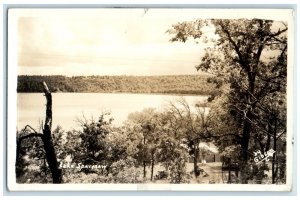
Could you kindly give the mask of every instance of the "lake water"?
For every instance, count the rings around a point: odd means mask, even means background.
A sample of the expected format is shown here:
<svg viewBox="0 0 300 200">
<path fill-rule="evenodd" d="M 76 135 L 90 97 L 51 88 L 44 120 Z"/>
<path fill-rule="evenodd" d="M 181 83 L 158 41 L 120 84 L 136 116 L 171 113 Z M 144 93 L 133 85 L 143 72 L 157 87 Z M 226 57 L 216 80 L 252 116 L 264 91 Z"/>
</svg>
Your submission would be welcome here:
<svg viewBox="0 0 300 200">
<path fill-rule="evenodd" d="M 52 129 L 60 125 L 65 130 L 70 130 L 74 127 L 76 129 L 80 127 L 76 119 L 83 119 L 83 116 L 88 119 L 97 119 L 104 112 L 109 111 L 114 119 L 113 121 L 113 125 L 120 126 L 127 118 L 128 114 L 138 111 L 141 111 L 145 108 L 153 107 L 159 110 L 164 109 L 169 102 L 183 97 L 190 105 L 195 105 L 195 103 L 203 101 L 207 99 L 207 96 L 182 96 L 168 95 L 138 94 L 116 93 L 52 93 L 53 105 L 53 118 Z M 28 124 L 40 131 L 40 125 L 45 119 L 45 110 L 46 100 L 43 93 L 17 93 L 17 129 L 19 130 L 23 128 Z"/>
</svg>

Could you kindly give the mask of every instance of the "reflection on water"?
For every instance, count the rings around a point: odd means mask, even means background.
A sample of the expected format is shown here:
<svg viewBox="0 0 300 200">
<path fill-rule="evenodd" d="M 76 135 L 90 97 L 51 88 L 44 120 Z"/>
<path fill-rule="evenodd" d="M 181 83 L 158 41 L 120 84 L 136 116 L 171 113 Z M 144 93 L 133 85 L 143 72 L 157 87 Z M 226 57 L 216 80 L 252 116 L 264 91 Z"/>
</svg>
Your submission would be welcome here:
<svg viewBox="0 0 300 200">
<path fill-rule="evenodd" d="M 151 107 L 161 110 L 171 101 L 181 98 L 181 96 L 169 95 L 136 94 L 118 93 L 52 93 L 53 103 L 53 121 L 52 125 L 54 129 L 58 124 L 65 130 L 75 129 L 79 127 L 76 117 L 82 119 L 83 115 L 88 119 L 92 118 L 97 119 L 101 114 L 101 113 L 109 111 L 114 119 L 113 124 L 117 126 L 121 125 L 123 121 L 127 119 L 128 114 L 134 112 L 143 110 L 144 108 Z M 17 98 L 18 105 L 17 112 L 17 127 L 19 130 L 28 124 L 39 130 L 40 126 L 45 119 L 45 109 L 46 99 L 42 93 L 18 93 Z M 191 105 L 195 105 L 197 102 L 207 100 L 207 96 L 183 96 L 186 101 Z"/>
</svg>

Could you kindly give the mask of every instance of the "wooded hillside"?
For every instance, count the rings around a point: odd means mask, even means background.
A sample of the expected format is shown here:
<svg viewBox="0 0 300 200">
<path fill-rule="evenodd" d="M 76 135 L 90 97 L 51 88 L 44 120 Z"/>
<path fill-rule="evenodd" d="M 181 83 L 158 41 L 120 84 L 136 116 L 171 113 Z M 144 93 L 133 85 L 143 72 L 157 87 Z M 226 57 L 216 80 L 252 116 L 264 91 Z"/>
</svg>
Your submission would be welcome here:
<svg viewBox="0 0 300 200">
<path fill-rule="evenodd" d="M 17 92 L 43 92 L 43 89 L 40 84 L 45 80 L 49 85 L 51 91 L 60 92 L 104 92 L 110 93 L 114 92 L 135 93 L 156 93 L 179 94 L 189 94 L 208 95 L 213 93 L 213 86 L 206 80 L 210 77 L 206 75 L 187 75 L 165 76 L 76 76 L 72 77 L 60 76 L 31 76 L 23 75 L 18 77 L 18 83 Z"/>
</svg>

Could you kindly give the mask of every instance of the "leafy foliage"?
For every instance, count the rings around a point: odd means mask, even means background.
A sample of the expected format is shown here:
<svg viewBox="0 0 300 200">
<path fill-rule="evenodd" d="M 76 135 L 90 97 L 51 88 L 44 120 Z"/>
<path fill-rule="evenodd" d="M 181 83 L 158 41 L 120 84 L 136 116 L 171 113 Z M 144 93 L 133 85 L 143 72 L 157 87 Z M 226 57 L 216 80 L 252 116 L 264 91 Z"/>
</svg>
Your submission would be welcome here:
<svg viewBox="0 0 300 200">
<path fill-rule="evenodd" d="M 139 183 L 143 182 L 143 179 L 141 175 L 142 174 L 142 170 L 137 167 L 136 160 L 130 157 L 129 157 L 125 159 L 122 159 L 116 162 L 111 166 L 112 170 L 111 174 L 109 175 L 111 178 L 113 183 Z"/>
<path fill-rule="evenodd" d="M 276 120 L 270 118 L 278 108 L 278 105 L 283 105 L 285 101 L 287 68 L 287 33 L 288 27 L 286 23 L 277 21 L 258 19 L 249 20 L 245 19 L 228 20 L 226 19 L 208 19 L 206 20 L 197 20 L 189 22 L 181 22 L 174 25 L 168 32 L 173 36 L 171 42 L 179 41 L 184 42 L 192 38 L 199 42 L 207 43 L 207 47 L 204 49 L 205 53 L 200 64 L 196 66 L 196 69 L 213 74 L 207 81 L 214 83 L 219 92 L 220 97 L 219 104 L 222 115 L 220 117 L 218 111 L 211 111 L 216 113 L 215 119 L 222 119 L 230 124 L 222 123 L 214 128 L 215 134 L 220 135 L 218 132 L 225 130 L 226 139 L 224 142 L 219 140 L 219 146 L 225 150 L 226 146 L 235 145 L 241 145 L 240 152 L 240 167 L 242 171 L 242 183 L 248 183 L 247 166 L 252 157 L 249 153 L 258 148 L 264 152 L 271 148 L 271 139 L 273 142 L 273 148 L 276 149 L 283 145 L 277 143 L 282 135 L 286 133 L 284 121 L 287 118 L 283 115 L 275 114 Z M 273 157 L 272 171 L 273 183 L 275 183 L 274 177 L 276 177 L 275 163 L 277 151 Z M 203 30 L 206 28 L 213 30 L 214 34 L 206 34 Z M 281 111 L 286 112 L 284 106 L 281 106 Z"/>
<path fill-rule="evenodd" d="M 43 148 L 43 143 L 41 138 L 34 137 L 30 137 L 23 140 L 20 149 L 19 158 L 17 158 L 16 167 L 16 177 L 17 183 L 31 183 L 40 182 L 44 183 L 51 182 L 51 174 L 48 168 L 46 163 L 45 152 Z M 21 136 L 29 134 L 27 129 L 25 129 L 18 133 L 17 132 L 17 137 L 21 137 Z"/>
</svg>

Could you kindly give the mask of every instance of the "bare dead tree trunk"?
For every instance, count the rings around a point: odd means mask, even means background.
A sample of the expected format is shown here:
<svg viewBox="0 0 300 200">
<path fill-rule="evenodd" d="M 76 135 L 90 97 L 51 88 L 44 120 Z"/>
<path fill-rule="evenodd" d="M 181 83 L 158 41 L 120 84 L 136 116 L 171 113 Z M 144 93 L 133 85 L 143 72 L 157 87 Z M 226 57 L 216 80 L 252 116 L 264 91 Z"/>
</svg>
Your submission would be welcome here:
<svg viewBox="0 0 300 200">
<path fill-rule="evenodd" d="M 48 88 L 47 84 L 44 81 L 43 83 L 45 96 L 47 101 L 46 108 L 46 117 L 43 132 L 43 137 L 42 137 L 44 144 L 44 148 L 46 155 L 46 159 L 52 174 L 53 182 L 54 183 L 61 183 L 62 181 L 62 172 L 60 168 L 59 170 L 59 165 L 57 161 L 55 150 L 51 134 L 52 122 L 52 97 L 51 93 Z"/>
<path fill-rule="evenodd" d="M 62 172 L 57 161 L 55 150 L 51 134 L 52 120 L 52 97 L 51 93 L 48 88 L 47 83 L 43 82 L 44 91 L 47 103 L 46 106 L 46 117 L 43 132 L 43 134 L 36 132 L 30 125 L 26 125 L 24 129 L 22 130 L 26 130 L 27 128 L 31 129 L 31 133 L 27 135 L 19 137 L 17 140 L 16 162 L 17 163 L 18 163 L 20 155 L 22 141 L 28 138 L 36 137 L 40 137 L 42 139 L 48 165 L 52 174 L 53 183 L 61 183 L 62 181 Z"/>
</svg>

